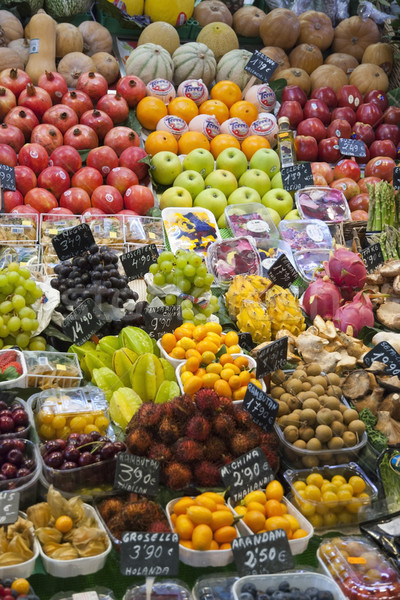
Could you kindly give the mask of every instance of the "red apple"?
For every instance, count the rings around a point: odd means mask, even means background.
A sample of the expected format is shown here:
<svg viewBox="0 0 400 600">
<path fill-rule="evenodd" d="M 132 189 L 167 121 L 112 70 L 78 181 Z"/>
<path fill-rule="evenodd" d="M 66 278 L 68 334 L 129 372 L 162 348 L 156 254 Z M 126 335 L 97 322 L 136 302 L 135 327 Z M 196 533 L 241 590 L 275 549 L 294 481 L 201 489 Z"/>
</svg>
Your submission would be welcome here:
<svg viewBox="0 0 400 600">
<path fill-rule="evenodd" d="M 127 188 L 132 185 L 136 185 L 139 183 L 138 178 L 134 172 L 129 169 L 125 167 L 116 167 L 111 170 L 106 179 L 106 183 L 115 187 L 119 190 L 121 194 L 125 194 Z"/>
<path fill-rule="evenodd" d="M 330 112 L 328 106 L 322 100 L 316 99 L 312 99 L 307 101 L 303 109 L 303 114 L 305 119 L 312 118 L 317 118 L 321 120 L 324 125 L 328 125 L 331 119 Z"/>
<path fill-rule="evenodd" d="M 310 136 L 314 137 L 318 142 L 326 137 L 326 129 L 322 121 L 318 118 L 307 118 L 299 123 L 297 130 L 297 135 Z"/>
<path fill-rule="evenodd" d="M 11 214 L 22 214 L 39 215 L 39 211 L 31 205 L 27 205 L 23 204 L 25 205 L 19 205 L 15 207 L 11 210 Z"/>
<path fill-rule="evenodd" d="M 15 171 L 16 187 L 18 191 L 20 191 L 23 196 L 25 196 L 27 192 L 37 186 L 37 179 L 35 174 L 31 168 L 26 166 L 20 165 L 15 166 Z"/>
<path fill-rule="evenodd" d="M 290 126 L 292 129 L 296 129 L 298 125 L 303 119 L 303 111 L 301 106 L 299 102 L 295 101 L 284 101 L 281 105 L 278 114 L 277 118 L 283 117 L 287 117 L 290 122 Z"/>
<path fill-rule="evenodd" d="M 360 209 L 356 210 L 351 212 L 351 219 L 354 221 L 368 221 L 368 212 L 364 210 Z"/>
<path fill-rule="evenodd" d="M 326 162 L 312 162 L 311 164 L 312 174 L 315 175 L 322 175 L 329 185 L 333 180 L 333 170 L 331 166 Z"/>
<path fill-rule="evenodd" d="M 4 191 L 3 195 L 4 203 L 4 211 L 8 214 L 14 207 L 19 206 L 24 204 L 23 195 L 17 190 L 15 191 Z"/>
<path fill-rule="evenodd" d="M 363 104 L 357 109 L 356 114 L 356 119 L 361 122 L 369 124 L 375 127 L 382 118 L 382 112 L 379 107 L 375 104 L 371 102 L 372 103 L 367 103 Z"/>
<path fill-rule="evenodd" d="M 105 215 L 106 213 L 102 210 L 98 208 L 91 207 L 83 211 L 82 216 L 95 218 L 97 216 Z"/>
<path fill-rule="evenodd" d="M 356 111 L 363 101 L 362 94 L 356 86 L 352 85 L 346 85 L 341 87 L 337 93 L 338 107 L 348 107 L 355 111 Z"/>
<path fill-rule="evenodd" d="M 307 100 L 307 96 L 303 89 L 298 86 L 294 85 L 285 86 L 282 92 L 281 101 L 282 103 L 286 101 L 295 101 L 299 102 L 302 107 L 306 104 Z"/>
<path fill-rule="evenodd" d="M 383 116 L 383 121 L 384 123 L 393 124 L 400 126 L 400 107 L 390 106 L 385 112 Z"/>
<path fill-rule="evenodd" d="M 92 167 L 82 167 L 79 171 L 74 174 L 71 180 L 72 187 L 79 187 L 83 189 L 91 196 L 94 190 L 103 183 L 103 178 L 101 173 L 96 169 Z"/>
<path fill-rule="evenodd" d="M 348 159 L 343 159 L 338 162 L 334 169 L 333 175 L 335 180 L 343 178 L 348 178 L 352 179 L 357 182 L 361 176 L 361 171 L 359 166 L 354 160 Z"/>
<path fill-rule="evenodd" d="M 355 161 L 359 164 L 364 165 L 369 161 L 370 157 L 369 149 L 365 143 L 365 142 L 362 143 L 364 144 L 365 156 L 363 157 L 355 157 Z"/>
<path fill-rule="evenodd" d="M 118 212 L 124 208 L 123 198 L 121 194 L 117 189 L 112 186 L 108 185 L 101 185 L 93 191 L 91 198 L 92 206 L 96 208 L 100 208 L 102 210 L 107 214 L 114 214 Z"/>
<path fill-rule="evenodd" d="M 335 92 L 332 88 L 328 86 L 324 86 L 316 89 L 312 92 L 311 97 L 313 99 L 319 99 L 323 101 L 331 110 L 337 107 L 337 98 Z"/>
<path fill-rule="evenodd" d="M 54 208 L 49 211 L 48 215 L 56 215 L 61 216 L 59 215 L 67 216 L 74 215 L 74 213 L 70 210 L 66 208 L 58 206 Z M 43 219 L 44 221 L 51 220 L 52 220 L 50 216 L 45 216 Z"/>
<path fill-rule="evenodd" d="M 326 180 L 323 176 L 319 174 L 315 174 L 314 176 L 313 174 L 313 181 L 315 186 L 328 186 L 328 184 Z"/>
<path fill-rule="evenodd" d="M 295 138 L 294 142 L 296 157 L 298 161 L 316 161 L 318 157 L 318 147 L 317 142 L 315 138 L 311 136 L 297 135 Z"/>
<path fill-rule="evenodd" d="M 382 112 L 386 111 L 389 105 L 388 99 L 386 93 L 379 90 L 372 90 L 366 94 L 364 98 L 364 102 L 368 103 L 372 102 L 378 106 Z"/>
<path fill-rule="evenodd" d="M 369 147 L 375 139 L 375 134 L 373 128 L 370 124 L 366 124 L 361 122 L 356 122 L 353 128 L 351 137 L 355 139 L 361 140 Z"/>
<path fill-rule="evenodd" d="M 49 190 L 42 188 L 37 187 L 27 192 L 24 198 L 24 203 L 33 207 L 40 213 L 47 213 L 53 208 L 57 207 L 58 205 L 57 199 L 55 197 Z"/>
<path fill-rule="evenodd" d="M 370 151 L 370 159 L 378 156 L 386 156 L 396 160 L 397 156 L 397 152 L 396 147 L 391 140 L 387 139 L 388 140 L 375 140 L 371 145 L 369 149 Z"/>
<path fill-rule="evenodd" d="M 326 134 L 327 137 L 332 137 L 334 136 L 338 138 L 344 138 L 349 139 L 351 136 L 351 127 L 348 121 L 341 119 L 334 119 L 330 124 L 327 129 Z"/>
<path fill-rule="evenodd" d="M 346 106 L 342 107 L 339 107 L 334 109 L 331 114 L 331 122 L 335 120 L 335 119 L 339 119 L 344 120 L 350 123 L 350 127 L 354 125 L 356 121 L 355 113 L 350 107 Z"/>
<path fill-rule="evenodd" d="M 143 179 L 148 175 L 149 166 L 145 163 L 140 161 L 148 156 L 147 152 L 143 148 L 139 147 L 129 147 L 122 152 L 119 158 L 119 162 L 120 166 L 128 168 L 134 172 L 137 176 L 139 180 Z"/>
<path fill-rule="evenodd" d="M 385 180 L 389 182 L 393 179 L 393 170 L 396 165 L 395 161 L 391 158 L 384 156 L 379 156 L 371 159 L 367 164 L 365 168 L 365 177 L 369 177 L 371 176 L 378 177 Z"/>
<path fill-rule="evenodd" d="M 369 194 L 367 193 L 360 193 L 353 197 L 349 200 L 349 207 L 351 212 L 358 210 L 368 211 L 369 205 Z"/>
<path fill-rule="evenodd" d="M 354 196 L 360 193 L 360 189 L 357 183 L 353 179 L 347 178 L 343 178 L 335 180 L 330 184 L 330 187 L 342 191 L 347 200 L 350 200 Z"/>
<path fill-rule="evenodd" d="M 375 129 L 375 134 L 376 140 L 391 140 L 394 144 L 396 146 L 400 143 L 400 130 L 398 126 L 393 124 L 382 123 Z"/>
<path fill-rule="evenodd" d="M 74 187 L 64 191 L 60 198 L 60 206 L 67 209 L 71 210 L 75 214 L 81 214 L 87 209 L 91 207 L 91 201 L 89 195 L 86 191 L 81 188 Z"/>
<path fill-rule="evenodd" d="M 324 139 L 319 142 L 318 151 L 319 160 L 321 161 L 335 163 L 341 158 L 341 154 L 339 148 L 339 141 L 337 137 L 334 136 L 329 138 Z"/>
<path fill-rule="evenodd" d="M 55 197 L 59 199 L 64 192 L 70 187 L 70 178 L 67 172 L 62 167 L 58 166 L 50 166 L 43 170 L 40 174 L 38 178 L 38 187 L 44 188 L 52 192 Z"/>
<path fill-rule="evenodd" d="M 125 193 L 124 198 L 124 206 L 128 209 L 133 211 L 140 215 L 146 215 L 147 211 L 154 206 L 154 198 L 153 194 L 150 189 L 144 186 L 139 185 L 135 185 L 129 187 Z"/>
<path fill-rule="evenodd" d="M 367 184 L 375 186 L 375 184 L 381 181 L 380 178 L 372 176 L 368 176 L 370 177 L 365 177 L 360 179 L 358 183 L 360 190 L 361 193 L 368 193 L 368 191 Z"/>
</svg>

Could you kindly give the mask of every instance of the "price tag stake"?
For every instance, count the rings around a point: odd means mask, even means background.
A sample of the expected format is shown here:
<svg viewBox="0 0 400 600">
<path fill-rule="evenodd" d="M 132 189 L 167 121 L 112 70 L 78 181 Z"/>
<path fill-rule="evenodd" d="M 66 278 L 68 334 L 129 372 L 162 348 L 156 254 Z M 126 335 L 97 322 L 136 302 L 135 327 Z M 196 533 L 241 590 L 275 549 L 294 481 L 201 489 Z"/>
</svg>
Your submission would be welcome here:
<svg viewBox="0 0 400 600">
<path fill-rule="evenodd" d="M 310 163 L 301 163 L 283 168 L 281 172 L 283 188 L 288 191 L 292 192 L 305 187 L 314 185 L 314 181 Z"/>
<path fill-rule="evenodd" d="M 146 307 L 144 314 L 144 319 L 145 323 L 144 328 L 149 335 L 153 338 L 156 339 L 180 326 L 183 322 L 181 306 L 173 305 L 174 306 Z"/>
<path fill-rule="evenodd" d="M 243 402 L 243 408 L 249 413 L 256 424 L 266 431 L 269 431 L 273 428 L 279 407 L 279 403 L 277 402 L 265 392 L 252 383 L 250 382 L 247 387 Z"/>
<path fill-rule="evenodd" d="M 4 164 L 0 164 L 0 183 L 3 190 L 16 191 L 15 168 Z"/>
<path fill-rule="evenodd" d="M 87 341 L 103 327 L 107 321 L 107 320 L 102 312 L 96 305 L 93 299 L 89 298 L 81 303 L 76 309 L 65 318 L 63 325 L 63 331 L 73 342 L 75 344 L 81 345 Z"/>
<path fill-rule="evenodd" d="M 384 363 L 386 367 L 385 369 L 385 373 L 395 376 L 400 376 L 400 354 L 387 342 L 385 341 L 378 344 L 364 356 L 364 363 L 369 367 L 374 361 Z"/>
<path fill-rule="evenodd" d="M 290 548 L 288 539 L 286 533 L 282 528 L 276 530 L 262 533 L 254 535 L 237 538 L 232 541 L 232 549 L 235 561 L 240 577 L 248 575 L 276 573 L 294 568 L 294 560 Z"/>
<path fill-rule="evenodd" d="M 149 244 L 119 256 L 126 275 L 130 281 L 141 278 L 148 272 L 151 265 L 157 262 L 158 255 L 157 246 L 154 244 Z"/>
<path fill-rule="evenodd" d="M 343 138 L 339 138 L 339 149 L 341 154 L 345 156 L 366 157 L 366 152 L 364 142 L 361 140 Z"/>
<path fill-rule="evenodd" d="M 286 364 L 287 360 L 288 342 L 288 337 L 286 336 L 269 344 L 260 350 L 257 354 L 257 361 L 256 378 L 261 379 L 268 375 L 269 373 L 278 369 L 282 369 Z"/>
<path fill-rule="evenodd" d="M 400 190 L 400 167 L 398 166 L 393 168 L 393 186 L 396 190 Z"/>
<path fill-rule="evenodd" d="M 20 496 L 19 492 L 0 492 L 0 525 L 13 524 L 18 518 L 19 506 L 20 500 Z"/>
<path fill-rule="evenodd" d="M 229 494 L 234 502 L 238 502 L 251 491 L 265 487 L 268 483 L 274 479 L 274 475 L 271 469 L 263 451 L 259 448 L 256 448 L 251 451 L 239 457 L 227 465 L 220 468 L 220 475 L 225 487 L 229 489 Z"/>
<path fill-rule="evenodd" d="M 271 77 L 277 68 L 279 64 L 273 60 L 259 51 L 255 50 L 245 66 L 244 69 L 250 73 L 255 77 L 258 78 L 265 83 L 268 82 Z"/>
<path fill-rule="evenodd" d="M 179 566 L 179 539 L 177 533 L 157 533 L 123 532 L 121 542 L 120 569 L 122 574 L 128 576 L 142 576 L 146 577 L 167 576 L 174 576 L 178 574 Z"/>
<path fill-rule="evenodd" d="M 371 245 L 363 250 L 362 250 L 361 254 L 368 273 L 373 273 L 379 265 L 384 264 L 384 258 L 381 247 L 380 243 L 376 243 Z"/>
<path fill-rule="evenodd" d="M 146 458 L 125 453 L 118 453 L 114 483 L 114 488 L 145 495 L 154 496 L 158 493 L 159 481 L 160 463 L 156 460 Z"/>
<path fill-rule="evenodd" d="M 299 274 L 286 256 L 282 254 L 273 264 L 268 271 L 268 277 L 273 283 L 282 287 L 286 288 L 290 287 L 299 276 Z"/>
<path fill-rule="evenodd" d="M 84 223 L 74 227 L 67 228 L 52 238 L 52 243 L 59 259 L 62 261 L 68 260 L 81 254 L 95 244 L 92 232 L 88 224 Z"/>
</svg>

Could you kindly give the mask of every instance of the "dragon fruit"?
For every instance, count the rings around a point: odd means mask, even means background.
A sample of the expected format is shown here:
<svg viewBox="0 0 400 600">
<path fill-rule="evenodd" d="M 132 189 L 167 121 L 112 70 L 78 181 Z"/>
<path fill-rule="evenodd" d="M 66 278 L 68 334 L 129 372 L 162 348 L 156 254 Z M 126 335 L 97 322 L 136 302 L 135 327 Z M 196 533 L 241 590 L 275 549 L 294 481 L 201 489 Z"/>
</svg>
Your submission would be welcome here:
<svg viewBox="0 0 400 600">
<path fill-rule="evenodd" d="M 325 271 L 332 280 L 338 287 L 343 288 L 361 289 L 365 283 L 367 275 L 366 268 L 363 261 L 360 256 L 345 248 L 341 247 L 336 249 L 329 259 L 329 261 L 324 263 Z"/>
<path fill-rule="evenodd" d="M 312 318 L 318 315 L 322 316 L 325 319 L 332 319 L 340 305 L 342 298 L 339 290 L 333 282 L 332 282 L 326 277 L 317 277 L 308 287 L 303 297 L 303 307 L 308 316 Z"/>
<path fill-rule="evenodd" d="M 338 308 L 334 316 L 333 321 L 336 327 L 345 333 L 350 325 L 353 330 L 353 335 L 357 336 L 361 329 L 365 326 L 373 327 L 374 323 L 374 317 L 372 304 L 370 298 L 364 293 L 361 291 L 356 294 L 351 302 L 349 302 Z"/>
</svg>

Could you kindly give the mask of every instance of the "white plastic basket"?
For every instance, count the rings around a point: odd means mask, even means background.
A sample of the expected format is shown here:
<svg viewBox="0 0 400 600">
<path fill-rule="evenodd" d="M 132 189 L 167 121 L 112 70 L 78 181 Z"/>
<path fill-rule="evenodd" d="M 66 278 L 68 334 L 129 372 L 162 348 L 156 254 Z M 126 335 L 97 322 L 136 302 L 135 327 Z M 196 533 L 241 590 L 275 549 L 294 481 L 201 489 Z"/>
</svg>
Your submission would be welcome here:
<svg viewBox="0 0 400 600">
<path fill-rule="evenodd" d="M 21 388 L 27 388 L 27 368 L 25 359 L 21 351 L 15 350 L 17 354 L 17 359 L 20 363 L 22 367 L 22 374 L 18 378 L 7 381 L 0 382 L 0 390 L 9 389 L 16 387 Z M 8 352 L 8 350 L 0 350 L 0 357 L 3 352 Z"/>
<path fill-rule="evenodd" d="M 0 579 L 7 578 L 27 578 L 33 573 L 35 566 L 36 559 L 38 558 L 40 549 L 40 545 L 37 539 L 34 535 L 33 529 L 32 528 L 33 540 L 33 552 L 34 554 L 32 558 L 22 563 L 14 565 L 0 567 Z M 20 511 L 19 515 L 25 519 L 27 519 L 27 515 Z"/>
<path fill-rule="evenodd" d="M 168 355 L 168 354 L 163 348 L 161 343 L 161 339 L 157 340 L 157 345 L 160 350 L 161 357 L 165 359 L 172 365 L 174 369 L 176 369 L 181 365 L 185 363 L 187 359 L 175 359 Z"/>
<path fill-rule="evenodd" d="M 346 600 L 346 599 L 339 587 L 331 578 L 319 573 L 299 571 L 292 571 L 284 573 L 263 575 L 256 575 L 246 576 L 239 579 L 233 584 L 232 591 L 233 600 L 239 600 L 240 593 L 243 586 L 247 583 L 253 583 L 258 590 L 264 591 L 269 587 L 275 586 L 278 587 L 281 582 L 289 580 L 291 587 L 296 587 L 303 591 L 311 587 L 315 587 L 323 591 L 329 591 L 333 594 L 334 600 Z"/>
</svg>

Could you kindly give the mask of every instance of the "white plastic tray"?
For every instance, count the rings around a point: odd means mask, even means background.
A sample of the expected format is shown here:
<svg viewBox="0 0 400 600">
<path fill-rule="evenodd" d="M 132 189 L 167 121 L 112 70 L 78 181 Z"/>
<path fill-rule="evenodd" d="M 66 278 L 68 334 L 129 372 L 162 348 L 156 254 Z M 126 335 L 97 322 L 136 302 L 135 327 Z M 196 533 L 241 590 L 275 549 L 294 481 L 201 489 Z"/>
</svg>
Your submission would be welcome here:
<svg viewBox="0 0 400 600">
<path fill-rule="evenodd" d="M 346 599 L 339 587 L 331 578 L 319 573 L 299 571 L 292 571 L 284 573 L 263 575 L 254 575 L 242 577 L 233 584 L 232 591 L 233 600 L 239 600 L 240 591 L 246 583 L 253 583 L 257 589 L 264 591 L 271 586 L 277 586 L 285 580 L 289 580 L 291 587 L 298 587 L 301 591 L 305 591 L 308 587 L 316 587 L 321 590 L 325 591 L 329 591 L 333 594 L 334 600 L 346 600 Z"/>
<path fill-rule="evenodd" d="M 21 364 L 22 368 L 22 375 L 15 379 L 7 381 L 0 382 L 0 390 L 9 389 L 16 387 L 23 388 L 27 388 L 27 368 L 25 359 L 21 351 L 15 350 L 18 356 L 18 360 Z M 0 350 L 0 357 L 3 352 L 7 352 L 9 350 Z"/>
<path fill-rule="evenodd" d="M 20 564 L 0 567 L 0 579 L 7 578 L 27 578 L 33 573 L 35 566 L 36 559 L 38 558 L 40 549 L 40 545 L 37 539 L 33 534 L 33 548 L 34 556 L 30 559 Z M 19 515 L 27 520 L 27 515 L 20 511 Z"/>
<path fill-rule="evenodd" d="M 161 342 L 161 338 L 156 342 L 158 347 L 160 350 L 161 357 L 165 359 L 172 365 L 174 369 L 177 369 L 179 365 L 183 364 L 185 363 L 187 359 L 175 359 L 168 354 L 164 349 L 162 346 Z"/>
</svg>

